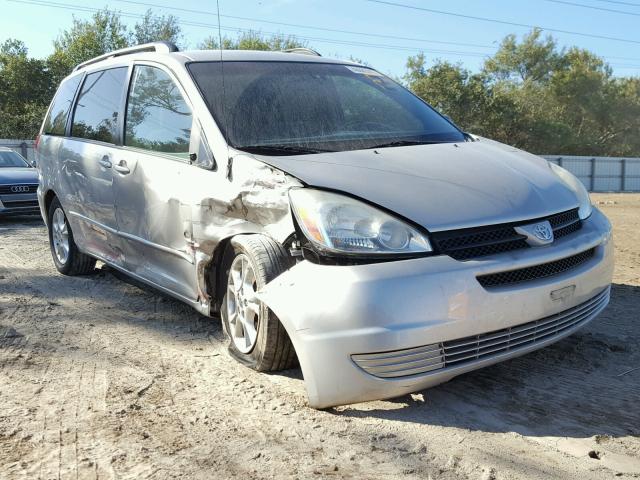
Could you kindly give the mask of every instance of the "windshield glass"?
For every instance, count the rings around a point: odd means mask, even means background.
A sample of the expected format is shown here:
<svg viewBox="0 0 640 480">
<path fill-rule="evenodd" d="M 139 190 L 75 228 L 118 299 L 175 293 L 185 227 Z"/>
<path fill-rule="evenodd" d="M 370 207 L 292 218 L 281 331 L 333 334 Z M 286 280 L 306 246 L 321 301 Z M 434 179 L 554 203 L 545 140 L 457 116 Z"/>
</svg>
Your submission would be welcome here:
<svg viewBox="0 0 640 480">
<path fill-rule="evenodd" d="M 26 161 L 20 156 L 16 153 L 12 151 L 0 151 L 0 168 L 15 167 L 21 167 L 28 168 L 30 167 Z"/>
<path fill-rule="evenodd" d="M 236 148 L 259 153 L 280 155 L 350 150 L 410 144 L 454 142 L 464 141 L 465 135 L 420 99 L 387 77 L 369 68 L 335 64 L 291 62 L 260 62 L 224 61 L 224 87 L 220 62 L 197 62 L 187 65 L 229 145 Z"/>
</svg>

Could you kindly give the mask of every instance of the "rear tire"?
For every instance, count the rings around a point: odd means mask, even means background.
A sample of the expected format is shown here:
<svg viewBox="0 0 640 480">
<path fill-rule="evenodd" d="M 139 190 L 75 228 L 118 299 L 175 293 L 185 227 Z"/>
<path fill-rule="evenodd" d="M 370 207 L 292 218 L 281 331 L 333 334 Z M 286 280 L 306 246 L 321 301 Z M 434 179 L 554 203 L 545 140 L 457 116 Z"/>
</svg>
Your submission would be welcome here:
<svg viewBox="0 0 640 480">
<path fill-rule="evenodd" d="M 223 271 L 225 278 L 225 293 L 222 304 L 221 313 L 224 328 L 229 340 L 229 350 L 231 355 L 247 366 L 259 371 L 276 371 L 291 368 L 296 365 L 296 356 L 294 348 L 285 329 L 275 314 L 265 305 L 253 297 L 253 293 L 285 271 L 291 266 L 291 260 L 283 246 L 266 236 L 256 234 L 237 236 L 232 243 L 233 252 Z"/>
<path fill-rule="evenodd" d="M 48 233 L 50 246 L 53 260 L 57 270 L 62 274 L 71 276 L 80 275 L 84 275 L 92 272 L 95 268 L 96 260 L 89 256 L 80 252 L 74 240 L 73 233 L 68 222 L 66 215 L 57 197 L 52 200 L 48 213 Z"/>
</svg>

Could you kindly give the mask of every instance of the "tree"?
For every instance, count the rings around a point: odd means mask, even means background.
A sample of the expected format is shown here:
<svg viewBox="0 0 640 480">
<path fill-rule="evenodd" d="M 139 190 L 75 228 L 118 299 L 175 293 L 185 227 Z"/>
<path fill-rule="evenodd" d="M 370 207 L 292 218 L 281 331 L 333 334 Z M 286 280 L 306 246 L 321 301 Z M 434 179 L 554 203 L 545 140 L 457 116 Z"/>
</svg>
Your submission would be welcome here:
<svg viewBox="0 0 640 480">
<path fill-rule="evenodd" d="M 539 30 L 534 30 L 519 40 L 513 35 L 506 36 L 496 54 L 486 60 L 480 72 L 473 74 L 460 66 L 438 61 L 428 69 L 423 54 L 409 58 L 405 80 L 410 89 L 444 113 L 448 114 L 465 129 L 536 153 L 545 153 L 585 155 L 640 155 L 640 144 L 637 133 L 640 129 L 640 91 L 638 78 L 614 78 L 610 68 L 603 59 L 586 50 L 576 48 L 560 49 L 552 37 L 542 38 Z"/>
<path fill-rule="evenodd" d="M 426 69 L 426 57 L 422 53 L 408 59 L 407 64 L 407 72 L 404 78 L 411 90 L 455 122 L 478 133 L 483 132 L 483 126 L 479 119 L 482 112 L 486 110 L 487 93 L 482 76 L 478 75 L 473 75 L 459 64 L 452 64 L 448 62 L 438 61 L 431 68 Z"/>
<path fill-rule="evenodd" d="M 90 59 L 108 52 L 133 45 L 162 40 L 178 43 L 181 38 L 181 30 L 175 17 L 171 15 L 167 16 L 155 16 L 150 9 L 144 15 L 141 20 L 133 26 L 133 31 L 129 30 L 122 20 L 121 15 L 117 12 L 105 9 L 94 14 L 90 20 L 80 20 L 74 17 L 71 28 L 64 31 L 54 42 L 54 53 L 47 59 L 56 83 L 69 74 L 76 65 Z"/>
<path fill-rule="evenodd" d="M 274 51 L 280 51 L 295 48 L 303 48 L 309 45 L 305 42 L 298 41 L 294 36 L 288 36 L 276 35 L 269 37 L 264 37 L 258 32 L 251 31 L 240 34 L 237 38 L 233 39 L 226 36 L 222 38 L 222 48 L 228 50 L 251 50 Z M 217 36 L 209 36 L 200 44 L 199 48 L 204 49 L 219 49 L 221 45 Z"/>
<path fill-rule="evenodd" d="M 133 28 L 133 32 L 131 38 L 131 44 L 135 45 L 158 41 L 167 41 L 175 44 L 179 44 L 182 38 L 181 29 L 178 23 L 178 19 L 174 15 L 162 16 L 155 16 L 149 8 L 144 15 L 141 21 L 135 24 Z"/>
<path fill-rule="evenodd" d="M 47 105 L 52 94 L 53 87 L 51 76 L 46 67 L 46 62 L 28 57 L 28 51 L 23 42 L 13 39 L 8 39 L 0 47 L 0 138 L 32 138 L 39 127 Z"/>
<path fill-rule="evenodd" d="M 49 57 L 48 62 L 56 80 L 59 81 L 70 72 L 78 64 L 107 52 L 126 47 L 129 43 L 129 36 L 126 25 L 122 21 L 118 13 L 105 9 L 94 14 L 91 20 L 80 20 L 74 17 L 71 28 L 64 31 L 54 42 L 54 53 Z"/>
<path fill-rule="evenodd" d="M 542 38 L 540 29 L 535 29 L 518 43 L 516 36 L 512 34 L 507 36 L 502 42 L 498 50 L 493 57 L 488 59 L 484 65 L 484 72 L 499 80 L 507 80 L 515 82 L 540 81 L 548 81 L 552 74 L 562 66 L 565 59 L 563 50 L 558 50 L 556 41 L 550 36 Z"/>
</svg>

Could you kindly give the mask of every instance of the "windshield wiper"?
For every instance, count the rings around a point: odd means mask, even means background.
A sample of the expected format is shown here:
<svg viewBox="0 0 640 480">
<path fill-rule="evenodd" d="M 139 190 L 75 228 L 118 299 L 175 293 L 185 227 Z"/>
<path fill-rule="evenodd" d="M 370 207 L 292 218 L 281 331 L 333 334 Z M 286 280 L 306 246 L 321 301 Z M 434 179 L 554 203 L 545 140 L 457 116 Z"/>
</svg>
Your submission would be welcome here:
<svg viewBox="0 0 640 480">
<path fill-rule="evenodd" d="M 240 150 L 251 153 L 271 155 L 287 155 L 310 154 L 326 152 L 331 150 L 314 149 L 314 148 L 291 145 L 279 144 L 273 144 L 271 145 L 256 145 L 237 147 Z"/>
<path fill-rule="evenodd" d="M 392 141 L 385 143 L 379 144 L 368 148 L 372 149 L 376 148 L 395 147 L 402 146 L 425 145 L 444 143 L 446 142 L 422 141 L 404 140 L 395 140 L 397 141 Z"/>
</svg>

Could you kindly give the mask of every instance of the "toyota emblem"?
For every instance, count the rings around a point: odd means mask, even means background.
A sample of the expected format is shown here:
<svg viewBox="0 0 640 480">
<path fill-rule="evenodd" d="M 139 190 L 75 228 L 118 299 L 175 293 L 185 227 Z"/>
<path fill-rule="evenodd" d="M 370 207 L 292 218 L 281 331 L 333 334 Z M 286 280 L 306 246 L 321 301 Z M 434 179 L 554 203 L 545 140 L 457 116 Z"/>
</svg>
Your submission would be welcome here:
<svg viewBox="0 0 640 480">
<path fill-rule="evenodd" d="M 535 226 L 533 230 L 534 235 L 539 239 L 545 241 L 550 241 L 553 237 L 553 233 L 551 229 L 548 224 L 544 223 L 540 223 Z"/>
<path fill-rule="evenodd" d="M 549 221 L 544 221 L 533 224 L 515 226 L 514 228 L 517 233 L 526 237 L 526 241 L 530 246 L 537 247 L 548 245 L 554 241 L 554 233 Z"/>
</svg>

